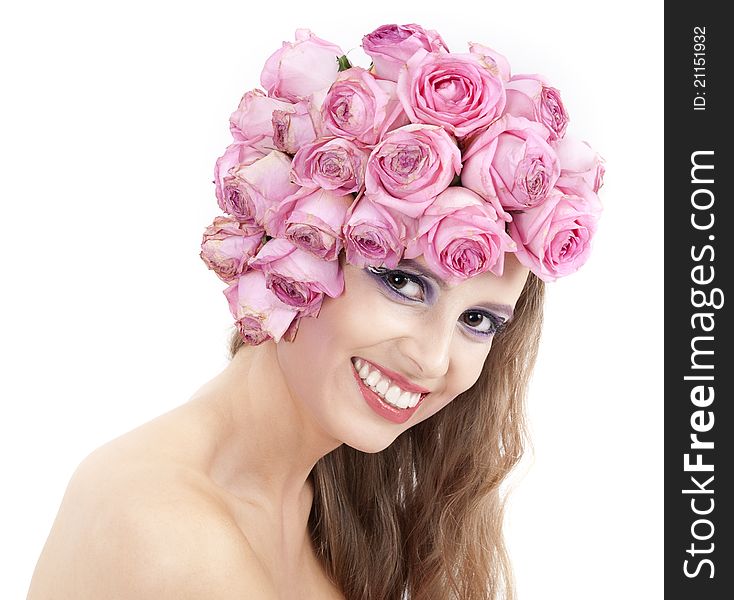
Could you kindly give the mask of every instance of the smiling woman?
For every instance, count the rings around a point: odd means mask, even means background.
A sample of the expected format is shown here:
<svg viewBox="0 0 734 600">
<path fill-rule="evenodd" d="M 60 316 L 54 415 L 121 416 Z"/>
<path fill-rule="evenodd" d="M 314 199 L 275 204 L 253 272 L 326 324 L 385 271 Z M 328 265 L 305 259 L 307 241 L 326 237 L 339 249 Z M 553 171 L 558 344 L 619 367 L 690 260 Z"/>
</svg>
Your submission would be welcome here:
<svg viewBox="0 0 734 600">
<path fill-rule="evenodd" d="M 222 212 L 203 233 L 201 259 L 227 286 L 224 293 L 235 321 L 229 364 L 182 406 L 101 447 L 84 460 L 73 477 L 33 577 L 28 599 L 105 597 L 402 600 L 514 598 L 512 573 L 502 534 L 504 497 L 499 486 L 524 453 L 523 403 L 538 349 L 545 282 L 573 272 L 585 262 L 600 213 L 601 159 L 585 144 L 566 137 L 568 118 L 558 91 L 540 76 L 512 76 L 507 60 L 492 49 L 472 43 L 468 54 L 451 53 L 438 33 L 413 25 L 386 25 L 363 37 L 363 48 L 374 59 L 369 69 L 353 66 L 339 47 L 302 29 L 267 60 L 259 89 L 247 91 L 229 120 L 233 141 L 215 165 L 216 196 Z"/>
<path fill-rule="evenodd" d="M 425 265 L 422 272 L 400 264 L 393 270 L 372 267 L 360 268 L 344 263 L 345 292 L 337 299 L 327 298 L 322 304 L 318 319 L 306 319 L 300 324 L 298 334 L 290 344 L 278 344 L 278 356 L 287 386 L 309 405 L 322 428 L 352 447 L 365 452 L 379 452 L 388 446 L 404 430 L 438 411 L 459 394 L 470 388 L 478 378 L 492 344 L 494 329 L 500 321 L 507 321 L 528 277 L 528 270 L 513 258 L 507 258 L 503 277 L 488 272 L 442 290 L 435 275 L 430 280 Z M 344 399 L 360 399 L 357 388 L 366 402 L 357 403 L 363 417 L 355 420 L 353 404 Z M 501 316 L 479 307 L 486 304 L 505 307 Z M 356 360 L 362 361 L 358 372 L 353 366 Z M 390 427 L 385 418 L 401 427 Z"/>
<path fill-rule="evenodd" d="M 315 489 L 308 527 L 319 562 L 348 598 L 402 598 L 406 590 L 409 598 L 461 598 L 512 597 L 511 571 L 502 536 L 503 500 L 499 485 L 522 455 L 524 436 L 523 404 L 526 388 L 536 356 L 542 319 L 544 283 L 509 256 L 502 278 L 487 273 L 443 290 L 433 288 L 414 260 L 409 270 L 402 262 L 395 271 L 345 267 L 345 294 L 337 299 L 325 299 L 318 319 L 304 321 L 294 342 L 276 348 L 289 389 L 296 390 L 308 407 L 309 421 L 343 443 L 316 462 L 308 477 Z M 405 408 L 390 400 L 390 390 L 396 388 L 421 393 L 417 405 Z M 250 352 L 236 331 L 230 347 L 235 358 L 242 352 Z"/>
</svg>

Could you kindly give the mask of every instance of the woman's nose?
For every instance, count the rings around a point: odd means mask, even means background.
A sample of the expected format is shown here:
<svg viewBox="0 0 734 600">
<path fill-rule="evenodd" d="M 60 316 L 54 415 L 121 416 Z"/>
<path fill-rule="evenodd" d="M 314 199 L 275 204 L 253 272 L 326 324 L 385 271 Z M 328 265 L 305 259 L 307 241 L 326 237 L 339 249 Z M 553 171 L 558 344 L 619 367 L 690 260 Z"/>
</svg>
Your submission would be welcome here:
<svg viewBox="0 0 734 600">
<path fill-rule="evenodd" d="M 403 338 L 401 352 L 410 359 L 419 375 L 426 379 L 437 379 L 445 376 L 449 369 L 451 348 L 455 327 L 455 322 L 447 323 L 440 319 L 433 319 L 429 322 L 423 322 L 420 327 L 414 328 L 409 335 Z"/>
</svg>

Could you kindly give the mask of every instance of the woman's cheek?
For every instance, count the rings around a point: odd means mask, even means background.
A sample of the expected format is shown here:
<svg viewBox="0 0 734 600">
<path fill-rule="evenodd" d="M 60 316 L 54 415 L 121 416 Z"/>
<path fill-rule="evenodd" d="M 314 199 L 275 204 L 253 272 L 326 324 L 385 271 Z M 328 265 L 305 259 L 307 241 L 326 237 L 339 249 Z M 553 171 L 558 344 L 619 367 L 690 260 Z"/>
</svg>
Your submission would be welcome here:
<svg viewBox="0 0 734 600">
<path fill-rule="evenodd" d="M 334 311 L 333 318 L 334 322 L 341 325 L 347 335 L 355 336 L 366 346 L 407 334 L 411 328 L 416 326 L 415 319 L 418 315 L 415 311 L 410 311 L 408 306 L 386 296 L 387 292 L 380 289 L 380 284 L 364 276 L 354 278 L 344 295 L 329 302 Z"/>
<path fill-rule="evenodd" d="M 471 388 L 479 378 L 483 369 L 491 347 L 491 340 L 484 344 L 468 340 L 474 347 L 470 350 L 462 353 L 462 360 L 457 366 L 457 372 L 456 385 L 459 390 L 455 393 L 457 395 Z"/>
</svg>

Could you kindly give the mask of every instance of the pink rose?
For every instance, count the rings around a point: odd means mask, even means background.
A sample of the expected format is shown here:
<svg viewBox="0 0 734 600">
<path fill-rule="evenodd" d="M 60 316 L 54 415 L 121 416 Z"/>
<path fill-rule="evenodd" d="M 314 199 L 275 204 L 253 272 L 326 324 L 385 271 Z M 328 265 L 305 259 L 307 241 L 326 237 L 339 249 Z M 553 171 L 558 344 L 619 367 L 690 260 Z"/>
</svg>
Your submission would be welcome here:
<svg viewBox="0 0 734 600">
<path fill-rule="evenodd" d="M 245 93 L 240 101 L 238 109 L 230 115 L 230 130 L 235 140 L 244 142 L 253 147 L 266 153 L 275 148 L 273 137 L 272 115 L 275 110 L 295 110 L 290 103 L 267 97 L 261 90 L 255 89 Z"/>
<path fill-rule="evenodd" d="M 368 71 L 359 67 L 353 67 L 339 73 L 324 99 L 321 108 L 321 114 L 325 128 L 337 136 L 353 140 L 366 146 L 374 146 L 386 132 L 409 122 L 396 95 L 396 84 L 391 81 L 377 79 Z"/>
<path fill-rule="evenodd" d="M 351 206 L 347 214 L 343 231 L 347 262 L 353 265 L 361 267 L 369 266 L 395 268 L 402 257 L 404 249 L 407 232 L 402 220 L 393 216 L 387 208 L 373 201 L 365 194 Z"/>
<path fill-rule="evenodd" d="M 234 219 L 226 217 L 219 216 L 214 219 L 212 224 L 206 228 L 202 239 L 200 256 L 209 269 L 213 270 L 218 277 L 228 283 L 243 273 L 247 264 L 247 260 L 256 254 L 263 242 L 263 238 L 265 233 L 262 227 L 252 224 L 240 223 Z"/>
<path fill-rule="evenodd" d="M 365 53 L 371 57 L 377 77 L 393 81 L 397 81 L 400 68 L 420 49 L 439 52 L 449 52 L 448 48 L 438 33 L 433 30 L 426 30 L 415 24 L 399 25 L 392 24 L 381 26 L 362 38 L 362 47 Z"/>
<path fill-rule="evenodd" d="M 572 176 L 562 175 L 558 180 L 555 187 L 566 195 L 577 196 L 583 199 L 586 205 L 587 212 L 600 216 L 602 211 L 602 206 L 598 196 L 589 183 L 584 178 L 573 175 Z"/>
<path fill-rule="evenodd" d="M 240 277 L 225 290 L 224 294 L 228 301 L 230 310 L 236 321 L 236 325 L 243 340 L 247 345 L 257 345 L 272 337 L 276 343 L 282 337 L 298 314 L 298 310 L 281 302 L 273 292 L 266 287 L 265 276 L 260 270 L 250 270 Z"/>
<path fill-rule="evenodd" d="M 565 177 L 581 177 L 595 193 L 602 187 L 605 170 L 604 165 L 604 159 L 597 153 L 584 141 L 567 136 L 551 144 L 560 159 L 561 175 Z"/>
<path fill-rule="evenodd" d="M 494 50 L 483 45 L 477 43 L 469 42 L 470 53 L 473 54 L 484 57 L 486 62 L 494 66 L 494 74 L 499 77 L 504 81 L 509 81 L 511 74 L 511 69 L 508 61 L 505 57 Z"/>
<path fill-rule="evenodd" d="M 227 212 L 244 221 L 254 221 L 264 227 L 270 212 L 275 211 L 284 199 L 298 190 L 298 186 L 290 181 L 291 160 L 288 156 L 281 152 L 275 150 L 256 161 L 232 170 L 232 174 L 236 181 L 236 194 L 231 195 L 238 200 L 238 205 L 229 207 L 221 207 Z"/>
<path fill-rule="evenodd" d="M 543 280 L 547 282 L 574 272 L 580 268 L 588 258 L 591 240 L 595 232 L 601 209 L 598 199 L 591 190 L 584 196 L 569 193 L 570 188 L 561 189 L 557 187 L 549 196 L 544 203 L 534 208 L 515 214 L 509 226 L 510 235 L 518 244 L 517 259 Z"/>
<path fill-rule="evenodd" d="M 448 187 L 461 170 L 461 153 L 454 140 L 442 127 L 422 124 L 413 124 L 404 126 L 386 134 L 383 139 L 373 150 L 368 159 L 365 183 L 367 192 L 374 201 L 412 217 L 418 217 L 436 196 Z"/>
<path fill-rule="evenodd" d="M 309 29 L 297 29 L 295 34 L 296 42 L 283 42 L 283 46 L 268 58 L 261 74 L 261 83 L 271 97 L 287 100 L 294 103 L 306 99 L 314 92 L 331 85 L 338 73 L 338 58 L 344 54 L 340 47 L 317 37 Z"/>
<path fill-rule="evenodd" d="M 292 162 L 292 181 L 304 187 L 328 189 L 342 195 L 359 191 L 364 183 L 364 172 L 367 161 L 368 153 L 350 140 L 336 137 L 330 137 L 319 139 L 312 143 L 303 146 L 296 152 Z"/>
<path fill-rule="evenodd" d="M 302 146 L 315 140 L 320 134 L 320 118 L 318 123 L 314 123 L 314 112 L 309 101 L 301 101 L 289 108 L 282 110 L 273 110 L 272 115 L 272 129 L 274 146 L 279 150 L 292 155 Z"/>
<path fill-rule="evenodd" d="M 496 63 L 478 54 L 445 54 L 419 49 L 400 71 L 397 84 L 397 94 L 405 112 L 412 122 L 441 125 L 458 138 L 466 136 L 478 129 L 487 126 L 496 118 L 500 116 L 505 105 L 505 90 Z"/>
<path fill-rule="evenodd" d="M 274 238 L 267 242 L 249 263 L 250 267 L 261 270 L 265 276 L 266 286 L 284 303 L 299 310 L 303 316 L 318 316 L 324 293 L 334 298 L 342 294 L 344 285 L 343 275 L 337 261 L 324 261 L 294 246 L 290 241 L 280 238 Z"/>
<path fill-rule="evenodd" d="M 551 140 L 562 138 L 565 134 L 569 119 L 558 90 L 549 86 L 543 77 L 539 75 L 517 75 L 512 77 L 506 85 L 507 101 L 505 112 L 518 117 L 522 117 L 542 123 L 548 128 Z"/>
<path fill-rule="evenodd" d="M 304 224 L 313 225 L 321 221 L 326 229 L 341 228 L 339 221 L 344 219 L 345 207 L 350 205 L 353 198 L 352 194 L 341 195 L 332 191 L 319 188 L 311 188 L 299 187 L 296 192 L 288 196 L 277 205 L 268 210 L 263 221 L 263 225 L 268 236 L 273 237 L 285 237 L 288 225 L 304 219 Z M 294 216 L 294 212 L 301 213 Z"/>
<path fill-rule="evenodd" d="M 498 276 L 502 276 L 504 265 L 504 252 L 515 251 L 516 245 L 505 231 L 504 221 L 499 218 L 495 210 L 473 191 L 455 185 L 441 193 L 420 218 L 417 232 L 418 238 L 410 243 L 404 254 L 405 258 L 414 258 L 422 253 L 428 265 L 450 282 L 456 283 L 489 270 Z"/>
<path fill-rule="evenodd" d="M 243 142 L 237 142 L 230 145 L 222 156 L 217 159 L 214 171 L 215 192 L 219 207 L 226 213 L 236 216 L 239 220 L 254 223 L 254 208 L 246 194 L 241 193 L 240 183 L 233 174 L 234 170 L 254 163 L 264 156 L 263 152 L 252 147 Z"/>
<path fill-rule="evenodd" d="M 464 164 L 461 176 L 462 185 L 474 191 L 490 202 L 496 197 L 504 210 L 523 210 L 541 203 L 553 188 L 560 174 L 560 162 L 553 148 L 546 142 L 547 130 L 542 124 L 505 114 L 483 132 L 474 138 L 463 154 Z"/>
<path fill-rule="evenodd" d="M 284 237 L 300 248 L 323 260 L 336 260 L 343 245 L 341 233 L 348 209 L 354 200 L 351 194 L 341 195 L 335 192 L 323 189 L 312 190 L 303 188 L 284 201 L 266 224 L 266 229 L 272 237 Z"/>
</svg>

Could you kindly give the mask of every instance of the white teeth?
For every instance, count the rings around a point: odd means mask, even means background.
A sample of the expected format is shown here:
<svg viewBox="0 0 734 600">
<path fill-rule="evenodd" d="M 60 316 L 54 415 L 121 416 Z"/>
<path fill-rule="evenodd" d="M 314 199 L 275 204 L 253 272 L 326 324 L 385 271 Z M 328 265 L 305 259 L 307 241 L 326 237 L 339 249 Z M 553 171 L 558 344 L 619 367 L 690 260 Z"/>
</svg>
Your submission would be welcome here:
<svg viewBox="0 0 734 600">
<path fill-rule="evenodd" d="M 365 380 L 366 385 L 374 386 L 381 378 L 379 372 L 375 371 L 371 371 L 368 375 Z"/>
<path fill-rule="evenodd" d="M 357 357 L 353 362 L 359 376 L 367 386 L 384 399 L 388 403 L 399 408 L 411 408 L 417 405 L 421 397 L 420 393 L 413 393 L 403 390 L 388 379 L 377 370 L 373 370 L 367 362 Z"/>
<path fill-rule="evenodd" d="M 405 392 L 401 392 L 397 399 L 395 403 L 398 406 L 402 408 L 407 408 L 409 407 L 408 403 L 405 398 Z"/>
<path fill-rule="evenodd" d="M 385 399 L 390 403 L 398 405 L 398 399 L 401 394 L 401 390 L 397 386 L 391 385 L 388 390 L 385 394 Z"/>
<path fill-rule="evenodd" d="M 398 400 L 398 405 L 402 406 L 406 408 L 411 406 L 413 394 L 404 390 Z"/>
</svg>

